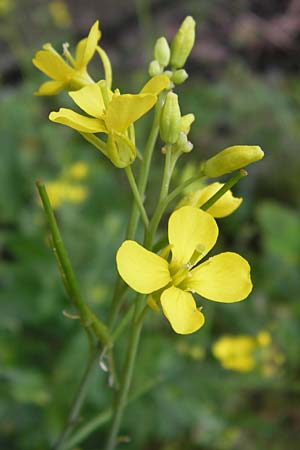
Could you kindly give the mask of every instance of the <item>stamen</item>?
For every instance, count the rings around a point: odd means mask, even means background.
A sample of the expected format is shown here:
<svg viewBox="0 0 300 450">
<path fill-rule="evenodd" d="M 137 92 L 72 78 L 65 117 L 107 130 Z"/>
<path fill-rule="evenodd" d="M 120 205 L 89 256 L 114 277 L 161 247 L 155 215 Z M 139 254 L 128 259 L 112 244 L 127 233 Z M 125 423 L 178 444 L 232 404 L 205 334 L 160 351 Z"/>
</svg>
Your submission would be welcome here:
<svg viewBox="0 0 300 450">
<path fill-rule="evenodd" d="M 75 63 L 76 64 L 74 59 L 72 55 L 71 54 L 68 49 L 69 49 L 69 42 L 68 44 L 67 42 L 63 44 L 63 53 L 67 60 L 75 67 Z"/>
</svg>

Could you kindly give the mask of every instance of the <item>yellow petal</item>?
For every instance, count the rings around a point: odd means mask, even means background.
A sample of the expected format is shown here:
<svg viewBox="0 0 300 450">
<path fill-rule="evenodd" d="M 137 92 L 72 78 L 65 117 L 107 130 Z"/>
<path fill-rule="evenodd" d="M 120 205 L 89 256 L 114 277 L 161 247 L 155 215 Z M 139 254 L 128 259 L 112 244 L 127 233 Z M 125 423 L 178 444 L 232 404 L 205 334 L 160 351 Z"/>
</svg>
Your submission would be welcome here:
<svg viewBox="0 0 300 450">
<path fill-rule="evenodd" d="M 186 284 L 187 288 L 210 300 L 227 303 L 236 302 L 244 299 L 248 296 L 252 289 L 252 284 L 250 276 L 250 267 L 248 262 L 238 254 L 230 252 L 226 252 L 213 257 L 206 262 L 193 269 L 190 273 L 191 277 L 186 280 Z"/>
<path fill-rule="evenodd" d="M 144 86 L 140 92 L 140 94 L 152 94 L 156 95 L 158 94 L 165 89 L 168 89 L 170 85 L 170 80 L 168 76 L 164 75 L 159 75 L 152 77 Z"/>
<path fill-rule="evenodd" d="M 168 232 L 169 240 L 172 250 L 172 265 L 177 267 L 189 262 L 196 249 L 199 253 L 199 255 L 196 259 L 192 258 L 194 264 L 206 255 L 214 245 L 217 239 L 218 233 L 218 228 L 216 223 L 211 215 L 201 210 L 191 206 L 185 206 L 172 213 L 169 222 Z"/>
<path fill-rule="evenodd" d="M 203 326 L 205 320 L 203 314 L 198 310 L 193 296 L 189 293 L 175 287 L 171 287 L 163 292 L 161 296 L 161 302 L 164 314 L 169 321 L 174 331 L 179 334 L 189 334 L 196 331 Z"/>
<path fill-rule="evenodd" d="M 68 80 L 71 76 L 75 74 L 75 70 L 68 65 L 59 54 L 53 51 L 47 50 L 38 51 L 32 61 L 35 66 L 44 73 L 48 76 L 54 80 L 61 81 Z"/>
<path fill-rule="evenodd" d="M 105 108 L 100 87 L 96 84 L 90 84 L 76 91 L 69 92 L 70 96 L 79 107 L 88 114 L 93 117 L 100 118 Z"/>
<path fill-rule="evenodd" d="M 114 95 L 106 110 L 104 117 L 105 122 L 108 129 L 123 132 L 134 122 L 137 120 L 149 110 L 153 107 L 156 102 L 157 98 L 154 94 L 138 94 L 136 95 L 128 94 L 122 95 Z"/>
<path fill-rule="evenodd" d="M 101 36 L 101 33 L 99 29 L 99 21 L 97 20 L 93 25 L 90 30 L 87 38 L 82 39 L 77 45 L 75 54 L 76 64 L 76 68 L 79 69 L 86 67 L 89 62 L 93 56 L 96 50 L 97 44 Z"/>
<path fill-rule="evenodd" d="M 54 122 L 62 124 L 70 127 L 76 130 L 81 132 L 90 133 L 105 132 L 105 127 L 100 119 L 90 118 L 81 115 L 69 109 L 64 108 L 60 108 L 59 112 L 50 112 L 49 119 Z"/>
<path fill-rule="evenodd" d="M 121 245 L 116 256 L 118 272 L 125 282 L 135 291 L 145 294 L 151 293 L 167 285 L 171 279 L 168 268 L 168 264 L 166 260 L 155 254 L 147 250 L 136 242 L 128 240 Z"/>
<path fill-rule="evenodd" d="M 228 216 L 238 208 L 242 202 L 243 199 L 241 198 L 234 197 L 231 191 L 229 190 L 212 206 L 206 211 L 214 217 L 216 218 L 220 218 Z M 194 194 L 198 197 L 197 198 L 195 206 L 201 207 L 204 203 L 208 200 L 220 189 L 225 185 L 222 183 L 216 182 L 209 185 L 198 191 Z"/>
<path fill-rule="evenodd" d="M 37 92 L 35 92 L 35 95 L 41 96 L 43 95 L 47 96 L 48 95 L 54 95 L 56 94 L 63 89 L 64 85 L 65 84 L 61 81 L 50 81 L 43 83 L 39 88 Z"/>
</svg>

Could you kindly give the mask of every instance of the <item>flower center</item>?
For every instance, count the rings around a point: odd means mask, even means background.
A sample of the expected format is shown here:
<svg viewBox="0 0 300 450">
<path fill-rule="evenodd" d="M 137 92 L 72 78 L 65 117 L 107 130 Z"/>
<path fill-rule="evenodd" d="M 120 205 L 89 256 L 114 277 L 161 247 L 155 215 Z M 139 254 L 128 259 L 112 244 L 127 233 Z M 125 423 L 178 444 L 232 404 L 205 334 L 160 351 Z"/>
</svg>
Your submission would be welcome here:
<svg viewBox="0 0 300 450">
<path fill-rule="evenodd" d="M 181 266 L 181 267 L 174 269 L 176 268 L 171 269 L 170 271 L 173 283 L 173 285 L 185 290 L 185 280 L 191 275 L 189 272 L 197 263 L 201 258 L 204 252 L 205 248 L 202 244 L 198 244 L 195 249 L 188 263 Z"/>
<path fill-rule="evenodd" d="M 187 278 L 189 271 L 189 269 L 187 265 L 184 265 L 180 267 L 175 273 L 171 274 L 174 286 L 178 286 Z"/>
</svg>

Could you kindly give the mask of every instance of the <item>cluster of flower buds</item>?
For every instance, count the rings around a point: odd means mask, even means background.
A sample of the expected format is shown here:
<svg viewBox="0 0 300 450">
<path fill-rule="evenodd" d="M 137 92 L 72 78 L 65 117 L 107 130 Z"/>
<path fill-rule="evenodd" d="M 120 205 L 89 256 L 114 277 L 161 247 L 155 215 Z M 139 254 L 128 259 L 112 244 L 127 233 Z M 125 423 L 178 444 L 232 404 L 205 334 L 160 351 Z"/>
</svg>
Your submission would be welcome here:
<svg viewBox="0 0 300 450">
<path fill-rule="evenodd" d="M 172 70 L 166 70 L 164 73 L 168 75 L 174 84 L 181 84 L 188 78 L 188 74 L 183 68 L 188 57 L 193 47 L 195 40 L 195 21 L 191 16 L 187 16 L 176 33 L 173 39 L 170 47 L 165 37 L 160 37 L 156 42 L 154 49 L 154 60 L 151 61 L 149 67 L 149 73 L 151 77 L 162 73 L 169 64 Z"/>
</svg>

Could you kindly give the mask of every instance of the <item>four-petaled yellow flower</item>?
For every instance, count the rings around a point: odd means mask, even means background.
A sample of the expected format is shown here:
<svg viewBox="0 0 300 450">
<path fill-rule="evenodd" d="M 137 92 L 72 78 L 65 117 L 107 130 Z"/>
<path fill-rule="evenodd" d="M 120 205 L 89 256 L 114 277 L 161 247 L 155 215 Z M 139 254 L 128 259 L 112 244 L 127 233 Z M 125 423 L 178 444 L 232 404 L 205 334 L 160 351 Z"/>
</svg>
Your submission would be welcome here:
<svg viewBox="0 0 300 450">
<path fill-rule="evenodd" d="M 70 109 L 62 108 L 57 112 L 51 112 L 49 118 L 54 122 L 63 124 L 83 133 L 104 133 L 108 135 L 106 156 L 118 167 L 125 167 L 132 163 L 136 156 L 136 149 L 132 142 L 128 139 L 127 128 L 153 107 L 157 100 L 157 95 L 163 90 L 169 87 L 170 81 L 166 75 L 159 75 L 148 81 L 139 94 L 120 94 L 117 89 L 114 93 L 107 88 L 105 81 L 88 85 L 77 91 L 73 92 L 69 92 L 69 94 L 76 104 L 91 117 L 84 116 Z"/>
<path fill-rule="evenodd" d="M 209 252 L 216 242 L 218 234 L 218 227 L 213 217 L 209 214 L 197 208 L 190 206 L 185 206 L 172 213 L 169 220 L 168 229 L 168 236 L 172 257 L 170 263 L 162 257 L 147 250 L 136 242 L 128 240 L 123 243 L 117 253 L 117 266 L 122 279 L 134 290 L 143 294 L 151 294 L 155 300 L 159 299 L 164 314 L 169 321 L 174 331 L 180 334 L 187 334 L 195 332 L 204 324 L 204 317 L 202 313 L 197 307 L 192 293 L 196 293 L 205 298 L 213 301 L 229 303 L 243 300 L 248 296 L 252 289 L 249 264 L 245 259 L 236 253 L 228 252 L 217 255 L 198 265 L 199 261 Z"/>
<path fill-rule="evenodd" d="M 97 20 L 89 31 L 88 37 L 83 39 L 77 44 L 74 59 L 65 45 L 65 55 L 70 64 L 67 63 L 55 50 L 50 43 L 45 44 L 42 50 L 38 51 L 32 61 L 35 66 L 53 80 L 42 84 L 35 95 L 52 95 L 56 94 L 63 89 L 70 90 L 80 89 L 84 86 L 93 82 L 87 71 L 87 66 L 94 54 L 96 50 L 98 42 L 101 36 L 101 32 L 99 29 L 99 23 Z"/>
</svg>

